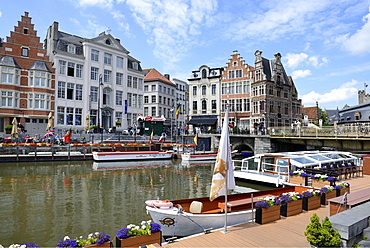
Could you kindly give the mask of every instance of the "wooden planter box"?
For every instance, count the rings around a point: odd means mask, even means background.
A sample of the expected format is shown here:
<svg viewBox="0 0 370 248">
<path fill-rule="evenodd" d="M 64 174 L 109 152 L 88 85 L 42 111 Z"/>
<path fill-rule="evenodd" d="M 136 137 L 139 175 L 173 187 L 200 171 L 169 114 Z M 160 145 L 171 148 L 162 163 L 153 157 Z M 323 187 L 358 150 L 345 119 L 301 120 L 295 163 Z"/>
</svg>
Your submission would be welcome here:
<svg viewBox="0 0 370 248">
<path fill-rule="evenodd" d="M 109 242 L 106 242 L 100 245 L 94 244 L 86 246 L 83 247 L 86 248 L 110 248 L 111 246 L 111 241 L 107 241 Z"/>
<path fill-rule="evenodd" d="M 349 195 L 350 191 L 350 187 L 349 187 L 347 188 L 336 189 L 336 195 L 337 197 L 343 195 L 345 195 L 343 194 L 347 191 Z"/>
<path fill-rule="evenodd" d="M 293 184 L 298 185 L 305 186 L 305 177 L 299 176 L 290 176 L 289 178 L 289 182 Z"/>
<path fill-rule="evenodd" d="M 298 199 L 300 200 L 297 200 L 289 202 L 282 202 L 281 204 L 280 213 L 281 215 L 286 217 L 301 213 L 302 211 L 302 199 Z"/>
<path fill-rule="evenodd" d="M 304 197 L 302 200 L 302 209 L 307 211 L 321 207 L 321 197 L 319 196 L 314 196 L 310 197 Z"/>
<path fill-rule="evenodd" d="M 160 245 L 161 245 L 162 237 L 162 233 L 160 230 L 159 232 L 153 233 L 150 235 L 146 235 L 131 237 L 124 239 L 119 239 L 116 235 L 115 240 L 115 247 L 136 247 L 143 246 L 156 243 Z"/>
<path fill-rule="evenodd" d="M 321 205 L 327 205 L 328 203 L 328 201 L 326 200 L 333 198 L 335 198 L 337 193 L 336 190 L 333 190 L 333 191 L 326 193 L 322 193 L 321 196 Z"/>
<path fill-rule="evenodd" d="M 322 188 L 327 185 L 330 185 L 330 182 L 328 181 L 316 180 L 312 180 L 312 187 L 318 188 Z"/>
<path fill-rule="evenodd" d="M 280 219 L 280 206 L 278 205 L 273 206 L 268 208 L 256 208 L 256 211 L 255 222 L 259 224 L 263 224 L 274 221 Z"/>
</svg>

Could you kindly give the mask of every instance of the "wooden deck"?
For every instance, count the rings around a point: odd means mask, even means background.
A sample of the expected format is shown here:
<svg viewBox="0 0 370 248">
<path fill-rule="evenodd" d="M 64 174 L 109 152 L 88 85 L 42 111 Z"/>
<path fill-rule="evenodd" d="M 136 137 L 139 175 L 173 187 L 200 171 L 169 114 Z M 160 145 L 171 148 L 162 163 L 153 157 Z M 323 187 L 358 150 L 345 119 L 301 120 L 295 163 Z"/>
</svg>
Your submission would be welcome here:
<svg viewBox="0 0 370 248">
<path fill-rule="evenodd" d="M 287 217 L 283 217 L 279 220 L 271 223 L 261 225 L 249 223 L 228 228 L 229 232 L 225 234 L 221 232 L 223 229 L 213 231 L 213 233 L 196 235 L 186 238 L 178 240 L 172 243 L 163 244 L 163 247 L 311 247 L 304 235 L 305 228 L 309 224 L 311 215 L 315 212 L 323 220 L 328 214 L 328 206 L 321 206 L 320 208 L 309 211 L 303 211 L 303 213 L 293 216 Z M 359 177 L 344 181 L 351 183 L 351 192 L 353 192 L 370 187 L 369 178 L 370 180 L 370 175 L 364 175 L 364 177 Z"/>
</svg>

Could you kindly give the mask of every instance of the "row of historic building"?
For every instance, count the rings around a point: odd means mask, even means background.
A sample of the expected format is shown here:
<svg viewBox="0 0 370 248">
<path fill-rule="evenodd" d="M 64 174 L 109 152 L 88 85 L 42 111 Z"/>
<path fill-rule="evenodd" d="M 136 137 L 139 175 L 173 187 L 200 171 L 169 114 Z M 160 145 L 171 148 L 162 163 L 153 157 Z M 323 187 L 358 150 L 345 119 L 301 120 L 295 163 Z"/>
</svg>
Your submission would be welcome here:
<svg viewBox="0 0 370 248">
<path fill-rule="evenodd" d="M 54 127 L 58 133 L 71 129 L 75 131 L 87 131 L 96 126 L 107 130 L 111 128 L 121 131 L 131 126 L 140 127 L 140 132 L 148 134 L 154 128 L 158 134 L 164 130 L 197 126 L 206 131 L 214 131 L 221 125 L 226 105 L 230 105 L 230 126 L 241 132 L 248 132 L 258 127 L 281 126 L 290 125 L 294 120 L 301 119 L 301 101 L 292 78 L 285 72 L 279 52 L 271 59 L 264 58 L 261 51 L 256 51 L 254 65 L 248 65 L 235 50 L 225 67 L 213 68 L 203 65 L 193 71 L 187 82 L 162 74 L 155 69 L 143 69 L 139 60 L 133 57 L 120 41 L 108 32 L 103 32 L 94 38 L 85 38 L 59 31 L 59 22 L 53 22 L 47 31 L 44 43 L 41 43 L 27 11 L 5 40 L 0 41 L 0 72 L 1 83 L 0 130 L 12 123 L 14 116 L 22 124 L 29 134 L 44 133 L 48 122 L 48 115 L 52 113 Z"/>
</svg>

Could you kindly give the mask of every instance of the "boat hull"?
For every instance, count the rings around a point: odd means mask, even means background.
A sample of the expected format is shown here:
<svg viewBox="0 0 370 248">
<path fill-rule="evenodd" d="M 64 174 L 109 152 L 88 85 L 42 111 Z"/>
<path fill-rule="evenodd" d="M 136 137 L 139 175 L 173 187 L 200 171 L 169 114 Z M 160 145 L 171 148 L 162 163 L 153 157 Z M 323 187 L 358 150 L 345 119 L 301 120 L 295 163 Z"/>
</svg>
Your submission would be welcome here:
<svg viewBox="0 0 370 248">
<path fill-rule="evenodd" d="M 172 151 L 161 152 L 159 151 L 133 151 L 131 152 L 93 152 L 93 159 L 96 161 L 119 161 L 140 160 L 144 160 L 163 159 L 171 159 L 172 157 Z"/>
<path fill-rule="evenodd" d="M 183 161 L 215 161 L 217 156 L 217 154 L 193 154 L 185 153 L 187 154 L 182 154 L 181 157 Z"/>
<path fill-rule="evenodd" d="M 160 223 L 163 236 L 171 236 L 182 237 L 200 233 L 207 229 L 216 229 L 221 228 L 225 226 L 225 213 L 209 214 L 194 214 L 186 212 L 179 212 L 178 208 L 174 207 L 169 209 L 160 209 L 147 206 L 146 208 L 155 223 Z M 253 220 L 253 214 L 252 210 L 244 210 L 246 211 L 232 212 L 227 214 L 227 226 L 231 226 L 249 222 Z"/>
</svg>

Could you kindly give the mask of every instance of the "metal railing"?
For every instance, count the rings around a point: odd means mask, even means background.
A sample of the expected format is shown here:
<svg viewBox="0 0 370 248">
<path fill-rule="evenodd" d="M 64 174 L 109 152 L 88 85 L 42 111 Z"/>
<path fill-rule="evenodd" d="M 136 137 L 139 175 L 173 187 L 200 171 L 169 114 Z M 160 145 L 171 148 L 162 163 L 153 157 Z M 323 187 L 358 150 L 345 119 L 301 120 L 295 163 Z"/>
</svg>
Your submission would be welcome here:
<svg viewBox="0 0 370 248">
<path fill-rule="evenodd" d="M 313 137 L 317 138 L 322 137 L 328 137 L 335 138 L 342 137 L 359 138 L 366 137 L 366 138 L 370 137 L 370 126 L 364 126 L 361 125 L 357 126 L 351 126 L 329 127 L 315 128 L 302 126 L 293 128 L 289 127 L 268 127 L 268 134 L 272 137 Z"/>
</svg>

